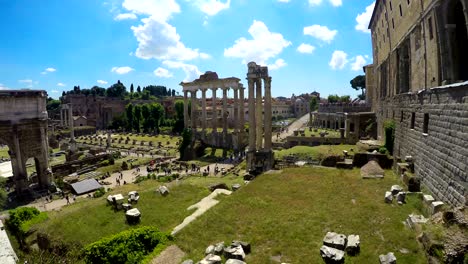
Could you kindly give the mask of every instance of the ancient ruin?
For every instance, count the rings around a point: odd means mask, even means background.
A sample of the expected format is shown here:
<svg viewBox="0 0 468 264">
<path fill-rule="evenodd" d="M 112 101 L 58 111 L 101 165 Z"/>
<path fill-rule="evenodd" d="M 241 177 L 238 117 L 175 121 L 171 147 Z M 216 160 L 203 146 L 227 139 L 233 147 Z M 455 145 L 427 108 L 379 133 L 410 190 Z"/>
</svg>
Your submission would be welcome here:
<svg viewBox="0 0 468 264">
<path fill-rule="evenodd" d="M 0 142 L 4 144 L 8 145 L 11 161 L 16 189 L 17 193 L 23 193 L 35 179 L 29 179 L 26 168 L 26 161 L 30 158 L 34 158 L 37 174 L 37 183 L 40 188 L 47 188 L 51 180 L 51 175 L 49 171 L 48 158 L 47 121 L 48 117 L 46 107 L 47 92 L 40 90 L 5 90 L 0 92 Z"/>
</svg>

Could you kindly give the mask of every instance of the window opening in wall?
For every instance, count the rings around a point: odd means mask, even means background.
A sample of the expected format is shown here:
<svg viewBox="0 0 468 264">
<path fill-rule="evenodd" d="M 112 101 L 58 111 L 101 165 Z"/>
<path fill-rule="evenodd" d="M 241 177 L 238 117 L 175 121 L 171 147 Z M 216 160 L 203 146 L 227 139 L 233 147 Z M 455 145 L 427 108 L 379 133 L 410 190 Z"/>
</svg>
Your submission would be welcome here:
<svg viewBox="0 0 468 264">
<path fill-rule="evenodd" d="M 410 4 L 410 0 L 407 0 L 407 4 L 409 5 Z"/>
<path fill-rule="evenodd" d="M 403 122 L 404 118 L 404 113 L 405 112 L 401 111 L 400 120 L 400 122 Z"/>
<path fill-rule="evenodd" d="M 401 4 L 399 6 L 400 16 L 404 16 L 403 15 Z"/>
<path fill-rule="evenodd" d="M 424 116 L 423 131 L 423 133 L 427 134 L 428 132 L 429 115 L 428 113 L 425 113 Z"/>
<path fill-rule="evenodd" d="M 381 65 L 381 69 L 380 74 L 381 74 L 380 83 L 381 90 L 380 92 L 380 96 L 381 98 L 385 98 L 387 95 L 387 62 L 383 62 Z"/>
<path fill-rule="evenodd" d="M 393 30 L 395 26 L 394 23 L 394 19 L 392 17 L 392 26 Z"/>
<path fill-rule="evenodd" d="M 390 0 L 389 3 L 390 9 L 392 12 L 392 4 Z"/>
<path fill-rule="evenodd" d="M 413 129 L 414 129 L 415 125 L 415 115 L 414 111 L 411 115 L 411 121 L 410 128 Z"/>
<path fill-rule="evenodd" d="M 405 93 L 409 91 L 410 89 L 410 65 L 411 67 L 410 60 L 410 43 L 409 39 L 406 39 L 400 46 L 397 50 L 397 77 L 398 89 L 398 93 Z"/>
<path fill-rule="evenodd" d="M 455 72 L 454 81 L 463 81 L 468 80 L 468 49 L 467 51 L 468 43 L 468 35 L 463 6 L 459 0 L 454 9 L 454 16 L 456 26 L 455 31 L 455 38 L 450 42 L 455 44 L 455 51 L 453 56 L 454 62 L 454 68 Z"/>
<path fill-rule="evenodd" d="M 433 38 L 433 30 L 432 19 L 430 16 L 428 19 L 429 36 L 430 40 L 434 39 Z"/>
<path fill-rule="evenodd" d="M 393 109 L 392 114 L 392 119 L 395 119 L 395 111 Z"/>
<path fill-rule="evenodd" d="M 415 50 L 418 50 L 420 48 L 421 44 L 420 45 L 421 41 L 421 27 L 419 26 L 418 25 L 415 29 L 414 34 L 415 46 Z"/>
</svg>

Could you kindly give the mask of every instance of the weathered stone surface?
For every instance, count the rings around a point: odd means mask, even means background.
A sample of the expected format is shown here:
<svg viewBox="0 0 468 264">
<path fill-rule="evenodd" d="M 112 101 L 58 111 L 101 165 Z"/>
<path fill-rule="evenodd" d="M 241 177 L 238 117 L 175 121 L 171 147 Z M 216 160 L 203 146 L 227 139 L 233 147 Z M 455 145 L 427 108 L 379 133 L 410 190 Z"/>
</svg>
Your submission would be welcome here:
<svg viewBox="0 0 468 264">
<path fill-rule="evenodd" d="M 244 260 L 245 258 L 245 254 L 241 245 L 235 246 L 231 245 L 231 246 L 224 248 L 224 257 L 227 259 L 231 259 Z"/>
<path fill-rule="evenodd" d="M 246 264 L 246 262 L 240 260 L 234 259 L 229 259 L 224 263 L 227 264 Z"/>
<path fill-rule="evenodd" d="M 344 250 L 345 249 L 346 241 L 346 236 L 342 234 L 338 234 L 334 232 L 327 232 L 323 240 L 323 244 L 329 247 L 335 248 L 340 250 Z"/>
<path fill-rule="evenodd" d="M 210 254 L 211 255 L 207 255 L 204 259 L 197 263 L 200 264 L 221 264 L 221 257 L 216 255 Z"/>
<path fill-rule="evenodd" d="M 439 212 L 443 209 L 444 203 L 440 201 L 436 201 L 431 203 L 431 214 L 433 215 Z"/>
<path fill-rule="evenodd" d="M 219 255 L 221 255 L 223 253 L 224 247 L 224 245 L 225 247 L 224 242 L 220 242 L 216 244 L 214 248 L 214 254 Z"/>
<path fill-rule="evenodd" d="M 397 185 L 393 185 L 391 188 L 391 191 L 392 195 L 396 195 L 400 192 L 404 190 L 403 189 L 401 186 Z"/>
<path fill-rule="evenodd" d="M 408 191 L 411 192 L 420 192 L 421 190 L 421 182 L 420 178 L 416 177 L 410 177 L 408 181 Z"/>
<path fill-rule="evenodd" d="M 410 214 L 406 220 L 406 223 L 413 229 L 415 229 L 417 225 L 421 224 L 425 224 L 428 220 L 428 219 L 421 215 L 418 215 Z"/>
<path fill-rule="evenodd" d="M 385 202 L 388 203 L 392 203 L 393 199 L 393 197 L 392 193 L 387 191 L 385 194 Z"/>
<path fill-rule="evenodd" d="M 383 178 L 384 176 L 384 171 L 376 160 L 371 160 L 365 165 L 361 168 L 361 177 L 364 179 Z"/>
<path fill-rule="evenodd" d="M 193 260 L 189 259 L 190 260 L 186 260 L 180 264 L 194 264 Z"/>
<path fill-rule="evenodd" d="M 239 244 L 242 248 L 245 254 L 250 254 L 251 252 L 251 247 L 250 243 L 246 243 L 248 242 L 234 240 L 231 245 L 235 246 L 239 246 Z"/>
<path fill-rule="evenodd" d="M 236 191 L 241 188 L 241 185 L 239 184 L 235 184 L 233 185 L 232 186 L 232 191 Z"/>
<path fill-rule="evenodd" d="M 326 246 L 322 246 L 320 249 L 320 253 L 322 258 L 325 262 L 326 263 L 344 263 L 344 256 L 345 252 L 341 250 Z"/>
<path fill-rule="evenodd" d="M 398 263 L 396 262 L 397 260 L 393 252 L 389 252 L 388 254 L 384 255 L 380 255 L 379 258 L 380 264 L 394 264 Z"/>
<path fill-rule="evenodd" d="M 349 235 L 347 239 L 346 252 L 347 254 L 352 255 L 356 255 L 360 250 L 360 239 L 359 235 Z"/>
<path fill-rule="evenodd" d="M 396 199 L 399 204 L 407 203 L 406 202 L 406 192 L 400 192 L 396 195 Z"/>
<path fill-rule="evenodd" d="M 213 184 L 209 186 L 209 190 L 212 192 L 217 189 L 222 189 L 229 190 L 228 186 L 224 183 L 215 183 L 217 184 Z"/>
<path fill-rule="evenodd" d="M 210 245 L 206 248 L 205 253 L 205 255 L 215 254 L 214 253 L 215 246 L 214 245 Z"/>
<path fill-rule="evenodd" d="M 432 195 L 423 195 L 423 200 L 426 205 L 431 205 L 435 200 Z"/>
<path fill-rule="evenodd" d="M 169 194 L 169 189 L 165 186 L 161 186 L 158 188 L 158 192 L 163 196 L 165 196 Z"/>
</svg>

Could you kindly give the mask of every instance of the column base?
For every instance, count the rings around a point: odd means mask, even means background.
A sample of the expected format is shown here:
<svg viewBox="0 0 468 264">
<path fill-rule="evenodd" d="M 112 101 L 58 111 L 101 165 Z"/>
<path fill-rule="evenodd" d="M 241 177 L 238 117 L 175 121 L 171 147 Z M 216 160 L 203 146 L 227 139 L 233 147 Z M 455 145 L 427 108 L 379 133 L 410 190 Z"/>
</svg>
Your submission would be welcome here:
<svg viewBox="0 0 468 264">
<path fill-rule="evenodd" d="M 271 151 L 266 151 L 260 150 L 262 151 L 251 151 L 247 152 L 247 170 L 250 174 L 257 175 L 274 168 L 274 152 L 270 150 Z"/>
</svg>

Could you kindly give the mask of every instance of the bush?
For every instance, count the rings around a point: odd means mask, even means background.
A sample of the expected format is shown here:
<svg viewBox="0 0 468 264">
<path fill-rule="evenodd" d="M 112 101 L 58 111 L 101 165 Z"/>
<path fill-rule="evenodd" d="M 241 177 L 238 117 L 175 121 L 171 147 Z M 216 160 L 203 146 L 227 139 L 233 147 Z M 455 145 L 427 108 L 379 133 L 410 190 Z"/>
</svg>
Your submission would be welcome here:
<svg viewBox="0 0 468 264">
<path fill-rule="evenodd" d="M 30 228 L 34 224 L 44 221 L 47 217 L 47 213 L 41 213 L 38 209 L 31 207 L 23 207 L 8 211 L 10 216 L 6 222 L 6 226 L 8 229 L 16 238 L 21 247 L 24 248 L 26 244 L 25 239 Z"/>
<path fill-rule="evenodd" d="M 94 192 L 93 196 L 94 198 L 98 198 L 104 196 L 105 192 L 106 194 L 105 188 L 101 187 L 103 188 L 100 188 Z"/>
<path fill-rule="evenodd" d="M 393 154 L 394 146 L 395 128 L 395 124 L 394 120 L 388 120 L 384 122 L 385 139 L 385 143 L 384 145 L 385 147 L 392 156 Z"/>
<path fill-rule="evenodd" d="M 388 154 L 388 151 L 386 147 L 380 147 L 378 150 L 379 153 L 384 154 Z"/>
<path fill-rule="evenodd" d="M 128 170 L 129 169 L 128 164 L 126 161 L 123 161 L 121 166 L 122 170 Z"/>
<path fill-rule="evenodd" d="M 124 231 L 113 236 L 102 239 L 86 246 L 83 250 L 84 259 L 86 263 L 138 263 L 147 255 L 157 248 L 161 249 L 169 240 L 173 240 L 171 236 L 159 231 L 156 227 L 143 227 Z"/>
<path fill-rule="evenodd" d="M 104 167 L 110 165 L 110 161 L 108 160 L 104 160 L 100 162 L 99 165 L 99 166 Z"/>
</svg>

